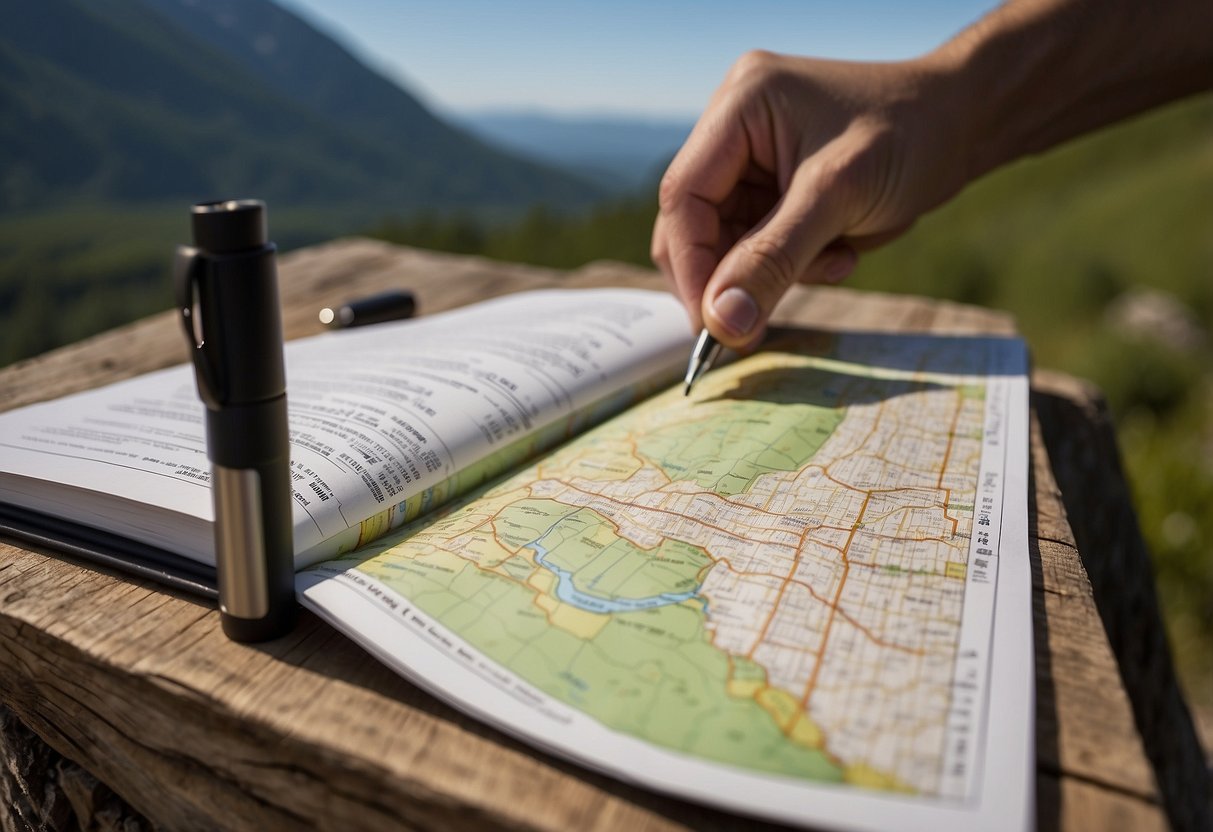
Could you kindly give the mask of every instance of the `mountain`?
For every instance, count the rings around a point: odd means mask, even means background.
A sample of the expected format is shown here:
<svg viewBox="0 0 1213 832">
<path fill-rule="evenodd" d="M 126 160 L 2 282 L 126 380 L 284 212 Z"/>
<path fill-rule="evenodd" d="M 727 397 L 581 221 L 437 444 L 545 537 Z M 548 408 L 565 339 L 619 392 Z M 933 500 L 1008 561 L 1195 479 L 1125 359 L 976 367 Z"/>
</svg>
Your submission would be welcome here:
<svg viewBox="0 0 1213 832">
<path fill-rule="evenodd" d="M 545 113 L 489 110 L 458 115 L 455 119 L 472 132 L 491 142 L 539 161 L 557 165 L 594 179 L 600 185 L 615 191 L 632 190 L 656 181 L 689 134 L 693 125 L 692 120 L 630 118 L 603 116 L 578 117 L 549 115 Z"/>
<path fill-rule="evenodd" d="M 36 3 L 3 0 L 5 25 L 0 31 L 0 154 L 7 160 L 0 176 L 0 211 L 45 207 L 73 200 L 129 202 L 245 193 L 288 205 L 356 205 L 370 213 L 406 213 L 423 209 L 515 209 L 539 202 L 562 206 L 586 206 L 601 194 L 585 180 L 496 149 L 437 118 L 405 91 L 367 68 L 339 44 L 268 0 L 40 0 Z"/>
</svg>

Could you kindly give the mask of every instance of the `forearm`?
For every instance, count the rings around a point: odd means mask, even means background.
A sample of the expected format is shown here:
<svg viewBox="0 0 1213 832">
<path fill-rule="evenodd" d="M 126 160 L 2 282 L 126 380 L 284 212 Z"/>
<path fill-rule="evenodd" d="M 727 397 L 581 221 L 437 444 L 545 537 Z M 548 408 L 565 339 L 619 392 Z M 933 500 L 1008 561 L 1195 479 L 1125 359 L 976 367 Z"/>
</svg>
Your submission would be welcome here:
<svg viewBox="0 0 1213 832">
<path fill-rule="evenodd" d="M 1213 87 L 1213 2 L 1205 0 L 1016 0 L 999 8 L 922 60 L 931 66 L 950 68 L 958 86 L 952 92 L 969 123 L 963 126 L 968 146 L 966 178 L 973 178 L 1024 155 L 1040 152 L 1078 135 L 1156 106 Z"/>
</svg>

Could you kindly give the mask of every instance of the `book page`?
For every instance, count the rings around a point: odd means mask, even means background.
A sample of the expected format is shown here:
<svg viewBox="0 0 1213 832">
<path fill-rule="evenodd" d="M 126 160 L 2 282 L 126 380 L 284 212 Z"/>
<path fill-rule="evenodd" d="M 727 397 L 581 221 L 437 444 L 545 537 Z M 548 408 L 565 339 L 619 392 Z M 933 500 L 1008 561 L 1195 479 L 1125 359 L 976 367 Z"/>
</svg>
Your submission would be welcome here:
<svg viewBox="0 0 1213 832">
<path fill-rule="evenodd" d="M 644 787 L 781 822 L 842 829 L 1020 830 L 1033 822 L 1033 664 L 1027 505 L 1027 352 L 1017 339 L 803 332 L 702 378 L 688 399 L 677 388 L 631 409 L 500 483 L 355 552 L 298 573 L 301 599 L 387 664 L 436 695 L 535 745 Z"/>
<path fill-rule="evenodd" d="M 339 551 L 404 522 L 471 483 L 483 481 L 546 443 L 558 441 L 596 415 L 586 409 L 624 405 L 655 377 L 668 382 L 685 362 L 691 344 L 684 311 L 672 296 L 638 289 L 533 291 L 426 318 L 326 334 L 289 343 L 286 348 L 296 551 L 302 562 Z M 181 366 L 81 394 L 0 415 L 0 501 L 62 516 L 212 564 L 210 465 L 205 454 L 204 411 L 196 393 L 192 367 Z"/>
</svg>

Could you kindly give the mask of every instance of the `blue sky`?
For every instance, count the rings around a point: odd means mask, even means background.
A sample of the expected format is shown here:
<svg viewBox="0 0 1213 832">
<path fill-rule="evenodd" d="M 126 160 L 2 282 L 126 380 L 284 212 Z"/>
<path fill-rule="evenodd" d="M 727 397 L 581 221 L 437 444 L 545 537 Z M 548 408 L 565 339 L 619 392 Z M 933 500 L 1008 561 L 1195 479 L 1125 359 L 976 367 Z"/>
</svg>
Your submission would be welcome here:
<svg viewBox="0 0 1213 832">
<path fill-rule="evenodd" d="M 733 61 L 750 48 L 849 59 L 893 60 L 923 53 L 996 6 L 994 0 L 704 0 L 590 2 L 586 0 L 459 0 L 452 2 L 401 0 L 277 0 L 341 40 L 372 67 L 397 80 L 432 107 L 448 113 L 488 109 L 537 110 L 558 114 L 612 114 L 689 120 L 697 116 Z"/>
</svg>

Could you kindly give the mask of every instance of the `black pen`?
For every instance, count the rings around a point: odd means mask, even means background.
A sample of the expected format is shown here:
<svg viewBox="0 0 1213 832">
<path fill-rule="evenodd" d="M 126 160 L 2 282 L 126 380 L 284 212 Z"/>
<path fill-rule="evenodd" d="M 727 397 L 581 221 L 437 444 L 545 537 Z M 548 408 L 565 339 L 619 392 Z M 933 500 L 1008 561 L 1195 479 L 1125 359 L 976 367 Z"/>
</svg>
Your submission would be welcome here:
<svg viewBox="0 0 1213 832">
<path fill-rule="evenodd" d="M 264 203 L 252 199 L 197 204 L 190 210 L 194 247 L 179 246 L 174 270 L 178 305 L 192 353 L 199 395 L 206 407 L 206 447 L 211 464 L 216 566 L 222 627 L 229 638 L 246 643 L 284 636 L 294 625 L 295 609 L 290 460 L 282 328 L 277 285 L 274 244 L 268 241 Z"/>
<path fill-rule="evenodd" d="M 722 346 L 704 327 L 692 352 L 686 373 L 685 382 L 684 396 L 689 396 L 694 383 L 711 368 L 721 352 Z"/>
<path fill-rule="evenodd" d="M 322 308 L 319 313 L 319 321 L 332 329 L 348 328 L 410 318 L 416 313 L 416 301 L 413 293 L 407 290 L 389 290 L 377 294 L 347 302 L 335 308 L 331 307 Z"/>
</svg>

